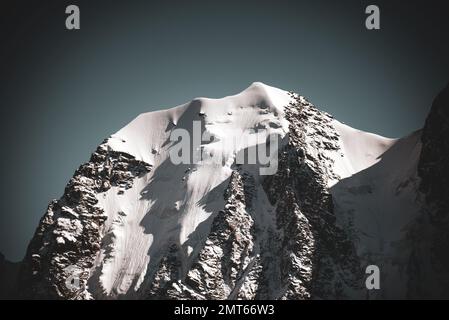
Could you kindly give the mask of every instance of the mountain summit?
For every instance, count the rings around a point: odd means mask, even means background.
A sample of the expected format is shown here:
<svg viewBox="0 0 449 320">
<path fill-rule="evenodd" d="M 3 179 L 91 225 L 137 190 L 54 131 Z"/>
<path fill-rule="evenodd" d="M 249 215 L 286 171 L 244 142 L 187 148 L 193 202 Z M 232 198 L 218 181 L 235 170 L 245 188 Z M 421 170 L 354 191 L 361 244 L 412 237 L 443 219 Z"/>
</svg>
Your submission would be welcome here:
<svg viewBox="0 0 449 320">
<path fill-rule="evenodd" d="M 259 83 L 255 83 L 239 94 L 219 99 L 198 98 L 172 109 L 142 114 L 100 144 L 87 163 L 81 165 L 69 182 L 61 198 L 50 203 L 30 243 L 18 277 L 21 295 L 26 298 L 83 299 L 242 299 L 416 298 L 449 297 L 448 218 L 447 214 L 449 133 L 442 137 L 438 134 L 448 131 L 448 87 L 436 100 L 424 128 L 400 139 L 390 139 L 351 128 L 318 109 L 302 96 Z M 380 289 L 366 289 L 367 265 L 377 266 L 380 271 Z M 173 161 L 175 154 L 187 161 Z M 198 152 L 206 157 L 195 158 Z"/>
</svg>

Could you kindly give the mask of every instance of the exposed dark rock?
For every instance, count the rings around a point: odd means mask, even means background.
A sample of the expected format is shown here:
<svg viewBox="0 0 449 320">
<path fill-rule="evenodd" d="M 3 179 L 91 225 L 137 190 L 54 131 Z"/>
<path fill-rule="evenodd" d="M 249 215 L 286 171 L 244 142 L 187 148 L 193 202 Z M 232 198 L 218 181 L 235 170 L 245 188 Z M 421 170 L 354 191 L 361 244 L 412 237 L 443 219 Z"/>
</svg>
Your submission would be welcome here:
<svg viewBox="0 0 449 320">
<path fill-rule="evenodd" d="M 418 165 L 418 174 L 421 180 L 419 188 L 423 196 L 422 201 L 426 203 L 420 216 L 409 233 L 408 239 L 414 244 L 409 265 L 409 273 L 414 275 L 409 282 L 409 297 L 448 299 L 449 295 L 449 192 L 449 85 L 435 98 L 422 133 L 422 149 Z"/>
<path fill-rule="evenodd" d="M 26 255 L 21 267 L 19 282 L 19 290 L 23 298 L 44 299 L 87 299 L 91 296 L 86 290 L 86 284 L 95 256 L 100 248 L 102 236 L 102 225 L 107 218 L 102 208 L 96 206 L 98 201 L 96 197 L 98 193 L 106 191 L 113 186 L 123 190 L 132 187 L 133 179 L 151 170 L 151 166 L 125 153 L 112 151 L 108 148 L 105 140 L 92 155 L 90 161 L 80 166 L 69 182 L 61 199 L 52 201 L 49 205 L 46 213 L 42 218 L 27 251 Z M 71 281 L 68 286 L 67 281 Z"/>
<path fill-rule="evenodd" d="M 449 217 L 449 169 L 448 165 L 449 161 L 449 84 L 437 97 L 434 101 L 430 112 L 426 120 L 422 135 L 422 150 L 418 167 L 418 173 L 421 179 L 420 189 L 425 195 L 427 202 L 437 204 L 435 213 L 436 217 Z"/>
<path fill-rule="evenodd" d="M 2 253 L 0 253 L 0 300 L 7 299 L 15 299 L 19 298 L 17 287 L 17 280 L 20 264 L 19 262 L 15 263 L 11 262 L 6 259 Z"/>
</svg>

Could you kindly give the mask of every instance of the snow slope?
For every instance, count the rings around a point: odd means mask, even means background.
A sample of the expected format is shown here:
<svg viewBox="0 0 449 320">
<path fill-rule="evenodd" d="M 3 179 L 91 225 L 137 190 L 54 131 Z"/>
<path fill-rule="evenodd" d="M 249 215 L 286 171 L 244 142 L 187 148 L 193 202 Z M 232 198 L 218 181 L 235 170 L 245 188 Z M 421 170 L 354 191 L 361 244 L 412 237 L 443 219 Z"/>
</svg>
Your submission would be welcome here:
<svg viewBox="0 0 449 320">
<path fill-rule="evenodd" d="M 104 291 L 108 295 L 131 295 L 140 287 L 147 268 L 165 250 L 168 243 L 175 242 L 183 248 L 186 264 L 195 247 L 207 233 L 210 227 L 211 214 L 223 208 L 224 204 L 222 195 L 226 186 L 222 183 L 232 174 L 231 166 L 238 152 L 256 144 L 258 140 L 254 135 L 263 135 L 262 140 L 269 134 L 277 134 L 284 137 L 288 131 L 288 122 L 284 119 L 283 107 L 290 102 L 291 98 L 286 91 L 267 86 L 261 83 L 255 83 L 239 94 L 219 99 L 197 98 L 189 103 L 167 110 L 142 114 L 110 138 L 108 144 L 113 150 L 127 153 L 154 166 L 155 170 L 138 179 L 130 189 L 119 195 L 115 187 L 98 196 L 99 206 L 104 208 L 108 217 L 105 229 L 105 237 L 110 240 L 109 246 L 102 249 L 97 261 L 97 266 L 94 277 L 98 277 L 101 288 L 90 288 L 98 292 Z M 195 120 L 201 122 L 201 134 L 205 132 L 214 137 L 214 142 L 210 143 L 205 142 L 200 146 L 209 152 L 222 152 L 223 164 L 205 161 L 195 164 L 186 164 L 174 165 L 169 158 L 169 149 L 175 144 L 169 140 L 171 131 L 175 128 L 183 128 L 193 132 L 192 124 Z M 258 130 L 254 134 L 250 130 Z"/>
<path fill-rule="evenodd" d="M 334 154 L 334 171 L 342 178 L 346 178 L 374 165 L 381 159 L 381 155 L 389 149 L 398 139 L 390 139 L 374 134 L 355 129 L 344 124 L 334 119 L 333 124 L 340 136 L 340 155 Z"/>
<path fill-rule="evenodd" d="M 329 189 L 333 195 L 336 215 L 342 225 L 353 233 L 353 239 L 357 249 L 357 253 L 365 265 L 373 264 L 378 266 L 384 276 L 382 280 L 382 290 L 370 293 L 375 297 L 387 299 L 405 297 L 407 293 L 407 284 L 408 278 L 406 272 L 411 248 L 406 239 L 408 229 L 419 214 L 421 209 L 417 202 L 418 187 L 417 166 L 421 149 L 420 130 L 402 139 L 392 140 L 365 134 L 353 135 L 348 135 L 348 131 L 354 131 L 344 127 L 340 127 L 340 131 L 345 130 L 341 135 L 347 161 L 342 161 L 346 168 L 359 168 Z"/>
</svg>

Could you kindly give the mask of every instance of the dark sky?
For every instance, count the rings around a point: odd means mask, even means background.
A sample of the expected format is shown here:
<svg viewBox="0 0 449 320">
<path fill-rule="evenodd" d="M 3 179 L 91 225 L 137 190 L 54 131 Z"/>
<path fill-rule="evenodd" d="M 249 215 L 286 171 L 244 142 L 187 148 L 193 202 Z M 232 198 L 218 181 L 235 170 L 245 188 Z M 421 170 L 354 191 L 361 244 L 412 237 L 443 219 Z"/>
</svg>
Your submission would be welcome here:
<svg viewBox="0 0 449 320">
<path fill-rule="evenodd" d="M 0 86 L 2 155 L 1 160 L 1 212 L 0 249 L 10 260 L 19 260 L 50 200 L 61 196 L 65 185 L 77 167 L 88 159 L 90 154 L 102 140 L 122 127 L 140 113 L 175 106 L 198 96 L 219 97 L 239 92 L 256 80 L 304 95 L 320 108 L 331 113 L 338 119 L 354 127 L 392 137 L 400 137 L 422 126 L 433 98 L 449 80 L 449 11 L 445 1 L 351 0 L 343 1 L 265 1 L 261 0 L 219 1 L 74 1 L 1 1 L 0 8 Z M 65 30 L 65 6 L 78 3 L 81 11 L 81 31 Z M 365 6 L 376 3 L 381 9 L 381 31 L 365 30 Z"/>
</svg>

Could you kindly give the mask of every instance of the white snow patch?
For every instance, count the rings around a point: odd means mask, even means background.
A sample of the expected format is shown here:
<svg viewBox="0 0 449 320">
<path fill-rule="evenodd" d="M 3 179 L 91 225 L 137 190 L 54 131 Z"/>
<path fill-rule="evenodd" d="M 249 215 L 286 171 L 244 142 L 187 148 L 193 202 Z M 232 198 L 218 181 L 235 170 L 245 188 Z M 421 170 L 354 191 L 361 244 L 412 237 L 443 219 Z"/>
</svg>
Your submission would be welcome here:
<svg viewBox="0 0 449 320">
<path fill-rule="evenodd" d="M 332 120 L 332 124 L 340 135 L 340 142 L 341 150 L 338 152 L 332 152 L 332 158 L 335 160 L 334 171 L 341 179 L 346 178 L 367 168 L 377 163 L 381 159 L 381 155 L 393 145 L 398 140 L 383 137 L 375 134 L 366 132 L 352 128 L 336 120 Z M 332 181 L 333 185 L 336 181 Z"/>
</svg>

